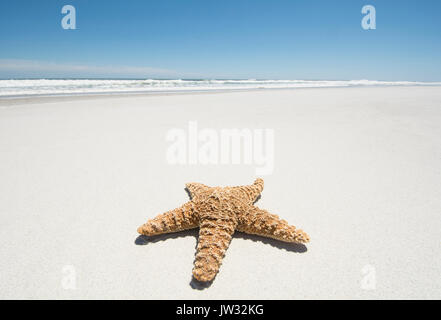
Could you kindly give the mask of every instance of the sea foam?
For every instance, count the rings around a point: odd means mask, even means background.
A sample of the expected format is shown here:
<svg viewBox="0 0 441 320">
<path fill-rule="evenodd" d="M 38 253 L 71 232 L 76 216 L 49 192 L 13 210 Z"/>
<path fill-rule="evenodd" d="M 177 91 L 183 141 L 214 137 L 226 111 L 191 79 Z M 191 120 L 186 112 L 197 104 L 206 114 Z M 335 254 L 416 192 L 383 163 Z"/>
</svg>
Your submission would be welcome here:
<svg viewBox="0 0 441 320">
<path fill-rule="evenodd" d="M 441 85 L 441 82 L 386 81 L 364 80 L 260 80 L 256 79 L 238 80 L 184 80 L 180 79 L 168 80 L 149 79 L 141 80 L 73 79 L 14 79 L 12 80 L 0 80 L 0 96 L 55 95 L 64 95 L 104 93 L 160 92 L 198 91 L 221 90 L 238 90 L 261 89 L 288 88 L 307 88 L 332 87 L 375 86 L 414 86 Z"/>
</svg>

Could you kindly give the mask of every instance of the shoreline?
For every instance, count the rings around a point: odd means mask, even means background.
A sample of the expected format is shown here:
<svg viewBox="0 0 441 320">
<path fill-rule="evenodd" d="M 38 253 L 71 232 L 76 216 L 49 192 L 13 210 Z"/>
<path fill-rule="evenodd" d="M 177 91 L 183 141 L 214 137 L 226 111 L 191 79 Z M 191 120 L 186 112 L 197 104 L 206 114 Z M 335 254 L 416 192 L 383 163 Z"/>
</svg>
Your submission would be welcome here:
<svg viewBox="0 0 441 320">
<path fill-rule="evenodd" d="M 367 86 L 361 85 L 348 86 L 310 87 L 284 88 L 260 88 L 238 89 L 221 89 L 199 90 L 153 91 L 137 91 L 129 92 L 125 91 L 115 92 L 78 93 L 66 94 L 42 94 L 24 95 L 0 96 L 0 108 L 3 106 L 10 106 L 24 104 L 30 104 L 50 102 L 56 102 L 82 100 L 91 100 L 111 98 L 149 97 L 165 96 L 188 95 L 220 94 L 227 93 L 253 92 L 272 91 L 298 91 L 314 89 L 350 89 L 389 88 L 433 88 L 437 87 L 441 88 L 441 85 L 437 84 L 431 85 L 371 85 Z"/>
</svg>

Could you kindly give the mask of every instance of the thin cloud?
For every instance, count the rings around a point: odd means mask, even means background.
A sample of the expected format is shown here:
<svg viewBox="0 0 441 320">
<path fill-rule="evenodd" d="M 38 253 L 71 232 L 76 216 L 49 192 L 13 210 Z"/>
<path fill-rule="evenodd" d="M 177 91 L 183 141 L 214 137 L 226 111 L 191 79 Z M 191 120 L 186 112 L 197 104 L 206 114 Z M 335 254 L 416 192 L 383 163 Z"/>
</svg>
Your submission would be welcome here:
<svg viewBox="0 0 441 320">
<path fill-rule="evenodd" d="M 7 77 L 32 77 L 36 76 L 41 77 L 123 77 L 137 77 L 141 78 L 158 77 L 175 77 L 180 74 L 173 70 L 141 66 L 140 67 L 130 66 L 99 66 L 93 65 L 56 63 L 43 61 L 26 60 L 16 59 L 0 59 L 0 75 L 2 78 Z"/>
</svg>

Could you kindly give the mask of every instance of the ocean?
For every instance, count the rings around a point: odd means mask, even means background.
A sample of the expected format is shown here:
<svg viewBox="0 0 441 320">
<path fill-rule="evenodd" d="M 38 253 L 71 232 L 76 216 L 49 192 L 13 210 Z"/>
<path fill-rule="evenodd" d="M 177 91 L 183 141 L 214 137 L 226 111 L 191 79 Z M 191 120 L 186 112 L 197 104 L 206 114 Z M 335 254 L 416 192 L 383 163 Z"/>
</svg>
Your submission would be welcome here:
<svg viewBox="0 0 441 320">
<path fill-rule="evenodd" d="M 39 95 L 67 95 L 86 94 L 131 93 L 166 92 L 225 90 L 236 90 L 298 88 L 337 87 L 372 86 L 414 86 L 441 85 L 441 82 L 386 81 L 364 80 L 260 80 L 256 79 L 238 80 L 233 80 L 173 79 L 169 80 L 151 79 L 133 79 L 127 80 L 119 79 L 13 79 L 9 80 L 0 80 L 0 97 Z"/>
</svg>

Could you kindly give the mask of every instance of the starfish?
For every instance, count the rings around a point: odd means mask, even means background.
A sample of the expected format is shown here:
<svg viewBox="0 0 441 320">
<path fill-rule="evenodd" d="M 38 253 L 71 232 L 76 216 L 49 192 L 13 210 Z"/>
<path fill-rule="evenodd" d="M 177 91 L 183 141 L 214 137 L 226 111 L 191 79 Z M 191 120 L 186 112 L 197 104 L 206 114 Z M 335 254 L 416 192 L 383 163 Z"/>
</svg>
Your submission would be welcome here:
<svg viewBox="0 0 441 320">
<path fill-rule="evenodd" d="M 199 237 L 193 271 L 194 279 L 205 282 L 213 280 L 219 270 L 224 255 L 236 230 L 247 233 L 275 239 L 285 242 L 294 243 L 305 243 L 309 242 L 309 236 L 300 229 L 290 225 L 276 215 L 259 208 L 254 205 L 263 189 L 263 179 L 257 178 L 252 185 L 229 187 L 210 187 L 200 183 L 187 183 L 186 187 L 190 195 L 191 200 L 180 207 L 157 216 L 139 227 L 137 231 L 142 235 L 149 236 L 175 232 L 199 227 Z"/>
</svg>

